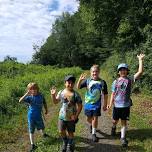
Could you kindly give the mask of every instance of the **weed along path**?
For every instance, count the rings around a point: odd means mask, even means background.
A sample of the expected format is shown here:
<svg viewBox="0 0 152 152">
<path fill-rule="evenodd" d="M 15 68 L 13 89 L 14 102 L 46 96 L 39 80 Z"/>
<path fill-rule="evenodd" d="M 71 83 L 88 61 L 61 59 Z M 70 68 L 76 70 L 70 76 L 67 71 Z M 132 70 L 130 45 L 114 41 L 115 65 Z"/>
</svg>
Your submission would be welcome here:
<svg viewBox="0 0 152 152">
<path fill-rule="evenodd" d="M 79 137 L 77 137 L 79 141 L 78 140 L 78 145 L 76 145 L 76 151 L 79 152 L 119 152 L 121 151 L 120 146 L 118 142 L 119 141 L 115 139 L 110 136 L 111 130 L 111 120 L 108 114 L 104 112 L 102 112 L 102 116 L 100 117 L 99 118 L 99 122 L 98 126 L 97 135 L 99 137 L 99 141 L 96 143 L 94 143 L 91 139 L 91 134 L 90 134 L 88 126 L 86 122 L 86 119 L 83 113 L 81 116 L 80 123 L 82 128 L 81 129 L 81 133 Z"/>
</svg>

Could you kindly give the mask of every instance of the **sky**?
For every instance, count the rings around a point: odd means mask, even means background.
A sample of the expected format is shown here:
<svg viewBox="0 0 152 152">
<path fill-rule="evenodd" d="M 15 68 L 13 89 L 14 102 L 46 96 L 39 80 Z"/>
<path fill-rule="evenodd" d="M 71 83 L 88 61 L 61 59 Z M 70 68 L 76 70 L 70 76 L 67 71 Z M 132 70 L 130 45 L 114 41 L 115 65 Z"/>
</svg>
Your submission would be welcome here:
<svg viewBox="0 0 152 152">
<path fill-rule="evenodd" d="M 77 0 L 0 0 L 0 61 L 3 61 L 6 56 L 8 55 L 12 57 L 17 57 L 17 61 L 25 63 L 32 61 L 32 55 L 34 52 L 33 48 L 33 44 L 35 44 L 41 46 L 45 41 L 50 34 L 51 32 L 51 27 L 57 17 L 59 17 L 64 11 L 68 12 L 72 14 L 78 10 L 79 4 Z"/>
</svg>

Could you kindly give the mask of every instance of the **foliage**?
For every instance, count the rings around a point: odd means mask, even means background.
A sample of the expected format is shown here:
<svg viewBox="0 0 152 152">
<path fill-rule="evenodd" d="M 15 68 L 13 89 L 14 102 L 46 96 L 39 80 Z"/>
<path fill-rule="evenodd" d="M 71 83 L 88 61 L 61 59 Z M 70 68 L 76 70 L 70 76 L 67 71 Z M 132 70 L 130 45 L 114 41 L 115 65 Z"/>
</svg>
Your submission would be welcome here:
<svg viewBox="0 0 152 152">
<path fill-rule="evenodd" d="M 79 75 L 82 71 L 81 69 L 76 67 L 60 69 L 55 67 L 38 65 L 26 65 L 13 62 L 3 62 L 1 63 L 0 64 L 0 125 L 1 131 L 0 135 L 3 139 L 4 140 L 0 142 L 13 142 L 14 138 L 18 138 L 20 135 L 22 131 L 20 130 L 24 130 L 26 126 L 22 127 L 23 123 L 24 125 L 26 121 L 25 113 L 27 108 L 25 104 L 19 104 L 18 99 L 25 93 L 27 84 L 30 82 L 35 82 L 39 84 L 40 90 L 45 96 L 47 100 L 47 102 L 50 101 L 49 90 L 51 86 L 64 87 L 64 76 L 68 74 L 74 74 L 75 76 Z M 10 134 L 12 135 L 10 139 Z"/>
</svg>

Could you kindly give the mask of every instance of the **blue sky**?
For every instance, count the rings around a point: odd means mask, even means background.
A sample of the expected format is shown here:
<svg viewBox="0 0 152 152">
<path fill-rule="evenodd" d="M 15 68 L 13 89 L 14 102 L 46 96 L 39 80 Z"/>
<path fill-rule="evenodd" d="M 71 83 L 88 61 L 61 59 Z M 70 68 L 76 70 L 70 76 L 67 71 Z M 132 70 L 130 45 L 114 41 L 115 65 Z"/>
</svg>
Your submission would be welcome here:
<svg viewBox="0 0 152 152">
<path fill-rule="evenodd" d="M 74 0 L 0 0 L 0 61 L 3 61 L 4 57 L 8 55 L 12 56 L 13 57 L 17 57 L 17 58 L 19 62 L 23 62 L 25 63 L 31 61 L 32 57 L 32 55 L 34 52 L 33 48 L 33 44 L 38 44 L 39 46 L 43 44 L 44 43 L 46 38 L 50 35 L 51 31 L 51 26 L 54 22 L 57 16 L 60 16 L 63 12 L 67 11 L 71 13 L 73 13 L 77 11 L 79 6 L 78 1 Z"/>
</svg>

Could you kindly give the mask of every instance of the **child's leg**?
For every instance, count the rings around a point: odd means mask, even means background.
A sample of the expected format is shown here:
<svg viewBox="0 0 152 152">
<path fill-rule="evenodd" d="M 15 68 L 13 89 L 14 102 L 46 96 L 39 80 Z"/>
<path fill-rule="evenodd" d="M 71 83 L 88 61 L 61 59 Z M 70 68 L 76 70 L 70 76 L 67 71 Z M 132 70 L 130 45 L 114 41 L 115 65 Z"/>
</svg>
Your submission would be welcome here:
<svg viewBox="0 0 152 152">
<path fill-rule="evenodd" d="M 127 147 L 128 145 L 128 141 L 126 139 L 126 134 L 127 124 L 127 120 L 121 120 L 121 126 L 122 124 L 121 132 L 121 136 L 120 140 L 123 147 Z"/>
<path fill-rule="evenodd" d="M 35 121 L 34 120 L 30 120 L 29 118 L 28 122 L 29 128 L 29 135 L 31 146 L 31 150 L 35 150 L 37 147 L 36 145 L 35 147 L 34 140 L 34 134 L 35 128 L 36 124 L 35 126 Z"/>
<path fill-rule="evenodd" d="M 49 135 L 45 133 L 44 129 L 40 129 L 39 131 L 44 138 L 49 137 Z"/>
<path fill-rule="evenodd" d="M 98 138 L 96 136 L 96 132 L 98 125 L 98 116 L 93 116 L 92 123 L 92 138 L 93 142 L 97 142 L 98 140 Z"/>
<path fill-rule="evenodd" d="M 125 139 L 126 135 L 127 125 L 127 120 L 121 120 L 121 126 L 122 124 L 121 133 L 121 139 Z"/>
<path fill-rule="evenodd" d="M 116 135 L 116 126 L 118 122 L 120 117 L 120 113 L 119 108 L 114 107 L 113 109 L 112 118 L 113 116 L 112 125 L 113 123 L 111 130 L 111 135 L 114 136 Z"/>
<path fill-rule="evenodd" d="M 49 137 L 45 132 L 44 130 L 45 128 L 44 123 L 42 118 L 39 118 L 39 119 L 35 121 L 37 129 L 38 131 L 39 129 L 39 131 L 44 138 Z"/>
<path fill-rule="evenodd" d="M 31 145 L 35 144 L 34 143 L 34 137 L 35 125 L 35 121 L 34 120 L 28 119 L 29 135 Z"/>
<path fill-rule="evenodd" d="M 127 147 L 128 143 L 127 139 L 126 141 L 126 136 L 127 124 L 127 120 L 129 120 L 130 111 L 130 107 L 126 107 L 128 108 L 124 108 L 120 111 L 122 111 L 121 114 L 121 126 L 122 124 L 121 133 L 121 142 L 123 147 Z"/>
<path fill-rule="evenodd" d="M 59 132 L 64 144 L 67 144 L 67 139 L 66 130 L 63 130 Z"/>
<path fill-rule="evenodd" d="M 89 116 L 87 116 L 87 123 L 88 121 L 89 125 L 92 125 L 92 121 L 93 117 Z"/>
<path fill-rule="evenodd" d="M 29 133 L 29 136 L 31 145 L 35 144 L 34 143 L 34 134 L 33 133 Z"/>
<path fill-rule="evenodd" d="M 93 119 L 91 116 L 87 116 L 87 120 L 89 127 L 89 132 L 92 133 L 92 119 Z"/>
<path fill-rule="evenodd" d="M 73 145 L 74 143 L 74 133 L 72 132 L 68 132 L 68 143 L 69 145 Z"/>
<path fill-rule="evenodd" d="M 67 128 L 68 138 L 67 151 L 68 152 L 73 152 L 74 150 L 75 145 L 74 142 L 74 138 L 75 126 L 75 122 L 73 121 L 69 121 L 67 124 Z"/>
<path fill-rule="evenodd" d="M 66 152 L 68 139 L 66 133 L 66 128 L 67 122 L 66 122 L 63 120 L 59 120 L 58 122 L 58 126 L 59 132 L 63 142 L 62 148 L 62 152 Z"/>
<path fill-rule="evenodd" d="M 111 135 L 114 136 L 116 135 L 116 127 L 119 120 L 114 120 L 113 118 L 112 122 L 113 124 L 111 130 Z"/>
<path fill-rule="evenodd" d="M 93 116 L 92 123 L 92 134 L 96 134 L 96 130 L 98 126 L 98 116 Z"/>
<path fill-rule="evenodd" d="M 68 138 L 67 151 L 65 152 L 74 152 L 75 145 L 74 142 L 74 132 L 69 131 L 71 132 L 69 132 L 68 130 Z"/>
<path fill-rule="evenodd" d="M 121 127 L 122 125 L 121 132 L 121 138 L 124 139 L 126 138 L 127 122 L 127 120 L 129 120 L 130 111 L 130 107 L 126 107 L 128 108 L 123 108 L 121 114 Z"/>
</svg>

